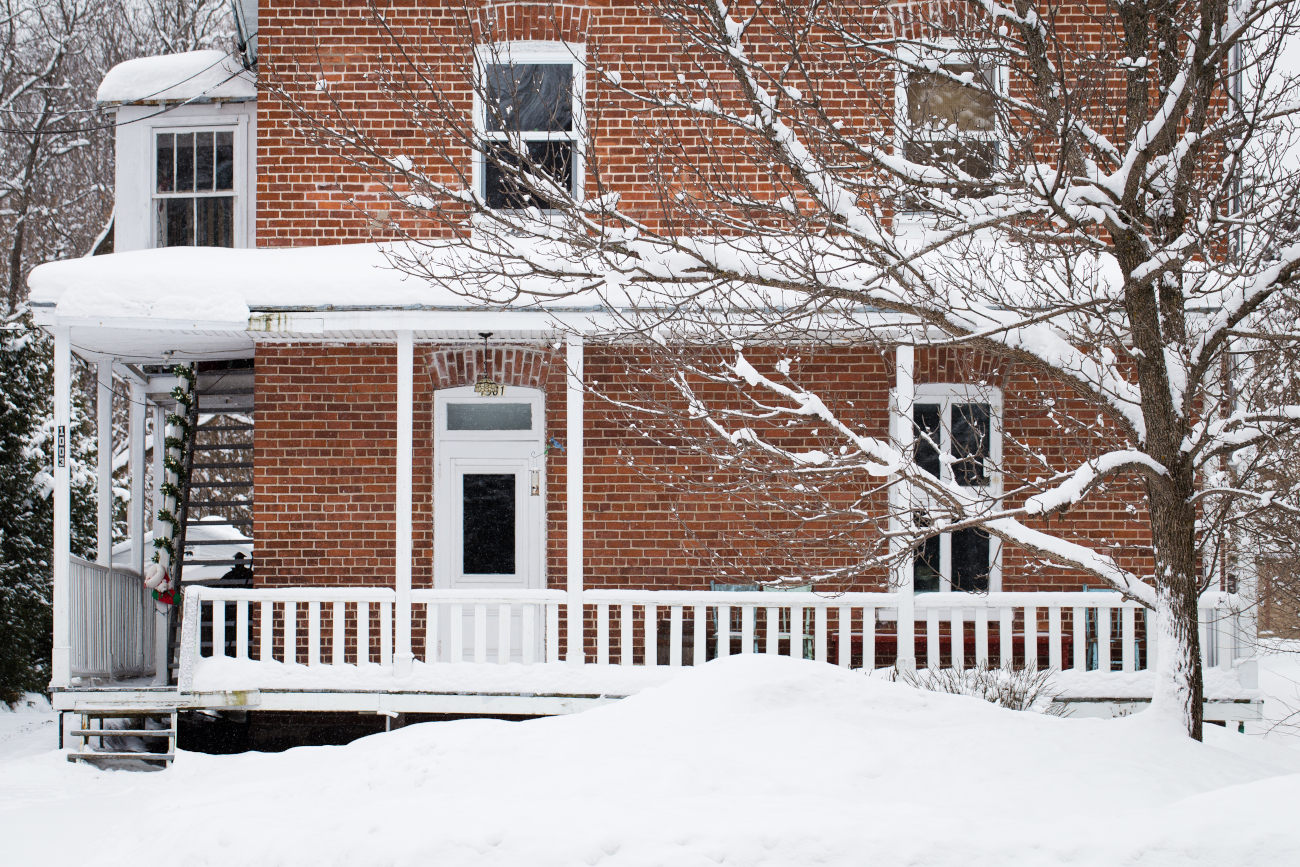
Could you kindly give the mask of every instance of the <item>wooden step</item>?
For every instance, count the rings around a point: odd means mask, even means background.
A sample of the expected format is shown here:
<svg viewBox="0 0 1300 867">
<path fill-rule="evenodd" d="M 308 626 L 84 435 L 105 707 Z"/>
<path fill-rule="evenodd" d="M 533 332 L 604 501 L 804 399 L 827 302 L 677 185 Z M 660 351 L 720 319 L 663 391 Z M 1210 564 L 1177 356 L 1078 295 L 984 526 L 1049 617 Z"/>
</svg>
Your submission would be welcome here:
<svg viewBox="0 0 1300 867">
<path fill-rule="evenodd" d="M 90 751 L 68 753 L 68 761 L 82 761 L 104 759 L 135 759 L 145 761 L 159 761 L 170 763 L 175 759 L 175 753 L 125 752 L 102 752 Z"/>
</svg>

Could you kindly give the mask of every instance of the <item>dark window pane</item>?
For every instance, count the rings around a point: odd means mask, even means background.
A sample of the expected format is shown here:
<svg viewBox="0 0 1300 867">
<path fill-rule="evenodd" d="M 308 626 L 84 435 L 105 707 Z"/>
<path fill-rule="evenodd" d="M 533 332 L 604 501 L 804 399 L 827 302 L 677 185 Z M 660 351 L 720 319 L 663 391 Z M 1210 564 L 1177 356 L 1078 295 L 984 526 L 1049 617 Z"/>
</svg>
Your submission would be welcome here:
<svg viewBox="0 0 1300 867">
<path fill-rule="evenodd" d="M 940 405 L 935 404 L 914 404 L 915 459 L 918 467 L 936 477 L 940 476 L 940 464 L 939 453 L 941 417 Z"/>
<path fill-rule="evenodd" d="M 173 134 L 158 134 L 156 139 L 157 145 L 156 162 L 157 188 L 158 192 L 172 192 L 174 187 L 174 164 L 175 154 Z"/>
<path fill-rule="evenodd" d="M 989 456 L 990 430 L 990 408 L 988 404 L 978 403 L 952 404 L 952 456 L 958 459 L 954 464 L 954 479 L 961 486 L 976 486 L 989 484 L 986 469 L 986 460 Z"/>
<path fill-rule="evenodd" d="M 195 246 L 233 247 L 233 197 L 203 197 L 194 200 L 197 217 Z"/>
<path fill-rule="evenodd" d="M 986 179 L 991 176 L 997 163 L 997 144 L 990 141 L 975 139 L 961 140 L 932 140 L 908 142 L 905 147 L 905 156 L 910 162 L 935 166 L 951 166 L 975 179 Z"/>
<path fill-rule="evenodd" d="M 533 207 L 546 209 L 551 206 L 544 198 L 533 194 L 524 179 L 517 177 L 513 170 L 518 164 L 517 154 L 503 147 L 491 149 L 485 156 L 485 195 L 489 208 L 518 209 Z M 559 186 L 569 192 L 573 193 L 572 172 L 572 143 L 567 141 L 526 142 L 527 160 L 521 170 L 535 176 L 548 176 Z"/>
<path fill-rule="evenodd" d="M 200 132 L 195 134 L 195 189 L 199 191 L 212 191 L 214 167 L 214 132 Z"/>
<path fill-rule="evenodd" d="M 176 134 L 176 192 L 192 191 L 194 187 L 194 134 L 190 133 Z"/>
<path fill-rule="evenodd" d="M 216 132 L 215 137 L 215 190 L 233 190 L 233 166 L 234 160 L 232 132 Z"/>
<path fill-rule="evenodd" d="M 515 474 L 464 474 L 463 479 L 463 574 L 515 574 Z"/>
<path fill-rule="evenodd" d="M 507 403 L 486 402 L 484 403 L 453 403 L 447 405 L 447 430 L 528 430 L 532 429 L 531 405 Z"/>
<path fill-rule="evenodd" d="M 940 588 L 941 573 L 940 568 L 940 538 L 936 536 L 928 539 L 917 548 L 914 553 L 914 586 L 915 592 L 937 592 Z"/>
<path fill-rule="evenodd" d="M 987 532 L 976 528 L 957 531 L 951 534 L 952 582 L 953 590 L 967 592 L 986 592 L 989 588 L 989 570 L 990 538 Z"/>
<path fill-rule="evenodd" d="M 572 85 L 573 69 L 570 64 L 519 64 L 515 65 L 489 65 L 486 70 L 485 130 L 494 131 L 542 131 L 559 132 L 572 130 Z"/>
<path fill-rule="evenodd" d="M 159 202 L 159 232 L 158 247 L 188 246 L 193 244 L 193 210 L 194 200 L 189 198 L 171 198 Z"/>
</svg>

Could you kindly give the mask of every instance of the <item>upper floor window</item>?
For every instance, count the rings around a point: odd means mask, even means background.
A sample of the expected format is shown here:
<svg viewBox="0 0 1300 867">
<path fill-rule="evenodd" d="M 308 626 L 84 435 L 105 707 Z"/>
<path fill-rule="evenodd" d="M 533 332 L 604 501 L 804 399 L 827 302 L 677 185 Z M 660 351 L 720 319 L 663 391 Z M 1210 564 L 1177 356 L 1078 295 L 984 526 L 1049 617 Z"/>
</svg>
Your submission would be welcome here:
<svg viewBox="0 0 1300 867">
<path fill-rule="evenodd" d="M 155 184 L 154 189 L 155 243 L 157 247 L 186 246 L 234 247 L 235 177 L 235 136 L 233 129 L 155 132 Z"/>
<path fill-rule="evenodd" d="M 986 59 L 953 53 L 925 59 L 902 74 L 900 85 L 900 137 L 905 157 L 912 162 L 951 167 L 972 178 L 983 179 L 990 176 L 999 163 L 997 99 L 1002 90 L 1000 68 Z"/>
<path fill-rule="evenodd" d="M 918 385 L 913 406 L 914 455 L 917 465 L 926 472 L 964 487 L 982 489 L 992 498 L 997 496 L 1000 485 L 996 467 L 1000 457 L 1000 396 L 996 389 L 949 385 Z M 914 553 L 913 566 L 914 589 L 918 592 L 950 591 L 983 592 L 993 589 L 991 580 L 997 560 L 997 547 L 987 532 L 979 528 L 969 528 L 928 538 Z M 924 525 L 930 517 L 922 502 L 914 515 L 918 523 Z"/>
<path fill-rule="evenodd" d="M 560 194 L 579 195 L 582 161 L 580 132 L 583 65 L 575 47 L 556 43 L 513 43 L 507 46 L 487 46 L 480 50 L 478 67 L 481 78 L 477 91 L 476 126 L 485 146 L 477 156 L 476 183 L 488 206 L 501 209 L 550 208 L 545 189 L 552 183 Z"/>
</svg>

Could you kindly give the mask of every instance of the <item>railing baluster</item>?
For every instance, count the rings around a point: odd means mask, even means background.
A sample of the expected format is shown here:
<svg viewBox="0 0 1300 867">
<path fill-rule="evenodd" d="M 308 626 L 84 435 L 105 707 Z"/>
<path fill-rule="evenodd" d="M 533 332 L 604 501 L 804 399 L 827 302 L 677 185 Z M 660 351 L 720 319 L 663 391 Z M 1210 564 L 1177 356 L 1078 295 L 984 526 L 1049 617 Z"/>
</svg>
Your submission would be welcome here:
<svg viewBox="0 0 1300 867">
<path fill-rule="evenodd" d="M 393 645 L 394 641 L 393 628 L 393 602 L 383 600 L 380 604 L 380 618 L 379 622 L 380 638 L 380 665 L 390 667 L 393 663 Z"/>
<path fill-rule="evenodd" d="M 1211 646 L 1211 639 L 1214 633 L 1209 617 L 1209 610 L 1198 606 L 1198 622 L 1199 642 L 1201 651 L 1202 669 L 1210 668 L 1214 661 Z"/>
<path fill-rule="evenodd" d="M 211 646 L 211 654 L 213 658 L 225 656 L 225 601 L 213 600 L 211 604 L 211 635 L 212 639 Z"/>
<path fill-rule="evenodd" d="M 670 608 L 669 667 L 682 667 L 682 649 L 683 635 L 682 620 L 683 606 L 674 604 Z"/>
<path fill-rule="evenodd" d="M 500 603 L 498 610 L 498 647 L 497 660 L 498 664 L 507 664 L 510 660 L 512 631 L 511 627 L 512 615 L 512 605 L 508 603 Z"/>
<path fill-rule="evenodd" d="M 308 666 L 315 666 L 320 664 L 320 634 L 321 630 L 320 615 L 320 601 L 309 601 L 308 606 Z"/>
<path fill-rule="evenodd" d="M 719 658 L 731 656 L 731 606 L 725 605 L 719 605 L 715 610 L 716 626 L 715 633 L 715 655 Z"/>
<path fill-rule="evenodd" d="M 790 644 L 789 654 L 792 658 L 799 659 L 804 658 L 804 631 L 803 614 L 804 608 L 793 604 L 790 608 Z"/>
<path fill-rule="evenodd" d="M 926 609 L 927 656 L 925 666 L 936 670 L 941 667 L 939 626 L 939 612 L 937 608 L 931 607 Z"/>
<path fill-rule="evenodd" d="M 560 631 L 559 624 L 559 603 L 547 603 L 546 608 L 546 621 L 545 625 L 546 631 L 546 662 L 559 662 Z"/>
<path fill-rule="evenodd" d="M 297 601 L 286 601 L 283 606 L 284 612 L 284 662 L 297 664 Z"/>
<path fill-rule="evenodd" d="M 1111 608 L 1099 606 L 1097 610 L 1098 640 L 1098 670 L 1105 672 L 1111 672 Z"/>
<path fill-rule="evenodd" d="M 851 666 L 852 618 L 852 608 L 848 606 L 838 606 L 837 612 L 837 665 L 846 669 Z"/>
<path fill-rule="evenodd" d="M 742 604 L 741 609 L 741 641 L 740 654 L 747 654 L 755 651 L 755 618 L 756 606 L 752 604 Z"/>
<path fill-rule="evenodd" d="M 862 649 L 863 657 L 862 666 L 865 673 L 870 673 L 875 670 L 876 660 L 876 622 L 877 616 L 875 607 L 867 606 L 862 609 Z"/>
<path fill-rule="evenodd" d="M 1024 610 L 1024 645 L 1025 667 L 1030 670 L 1037 670 L 1038 666 L 1037 629 L 1037 606 L 1026 606 Z"/>
<path fill-rule="evenodd" d="M 697 667 L 703 665 L 707 658 L 707 631 L 706 627 L 707 609 L 705 605 L 695 605 L 693 609 L 693 665 Z"/>
<path fill-rule="evenodd" d="M 602 603 L 597 603 L 595 607 L 596 611 L 596 665 L 609 665 L 609 605 Z"/>
<path fill-rule="evenodd" d="M 274 602 L 269 600 L 263 600 L 260 605 L 261 613 L 259 628 L 260 648 L 259 657 L 261 662 L 269 662 L 274 660 L 273 649 L 274 632 L 273 627 L 273 621 Z"/>
<path fill-rule="evenodd" d="M 644 664 L 648 666 L 658 666 L 657 636 L 657 605 L 647 603 L 644 607 Z"/>
<path fill-rule="evenodd" d="M 1004 607 L 1000 609 L 999 640 L 999 647 L 1000 651 L 999 658 L 1000 663 L 1004 668 L 1008 668 L 1012 665 L 1014 649 L 1014 608 Z"/>
<path fill-rule="evenodd" d="M 356 662 L 358 666 L 368 664 L 370 660 L 370 606 L 368 601 L 357 601 L 356 606 Z"/>
<path fill-rule="evenodd" d="M 620 609 L 620 641 L 619 660 L 621 665 L 632 666 L 634 659 L 634 633 L 633 604 L 621 604 Z"/>
<path fill-rule="evenodd" d="M 1086 624 L 1087 622 L 1086 609 L 1082 607 L 1074 607 L 1072 627 L 1073 637 L 1073 668 L 1081 672 L 1086 670 L 1087 632 Z"/>
<path fill-rule="evenodd" d="M 1057 605 L 1049 606 L 1049 668 L 1059 671 L 1063 668 L 1062 653 L 1062 640 L 1061 607 Z"/>
<path fill-rule="evenodd" d="M 486 639 L 487 619 L 486 604 L 474 604 L 473 609 L 474 615 L 473 638 L 473 659 L 475 663 L 486 663 Z"/>
<path fill-rule="evenodd" d="M 1153 610 L 1144 608 L 1143 617 L 1146 650 L 1145 661 L 1147 670 L 1156 670 L 1158 650 L 1158 642 L 1155 633 L 1155 619 Z"/>
<path fill-rule="evenodd" d="M 248 651 L 249 603 L 245 600 L 236 601 L 236 626 L 235 655 L 237 659 L 248 659 Z"/>
<path fill-rule="evenodd" d="M 345 656 L 345 603 L 341 601 L 333 601 L 332 644 L 332 665 L 343 665 Z"/>
<path fill-rule="evenodd" d="M 815 617 L 814 628 L 815 632 L 814 643 L 814 658 L 820 662 L 828 662 L 828 611 L 826 605 L 818 605 L 815 609 Z"/>
<path fill-rule="evenodd" d="M 950 633 L 950 655 L 952 667 L 959 671 L 964 670 L 964 610 L 954 606 L 951 610 Z"/>
<path fill-rule="evenodd" d="M 779 630 L 779 609 L 774 607 L 767 607 L 765 610 L 765 626 L 766 632 L 765 653 L 769 655 L 776 655 L 778 652 Z"/>
<path fill-rule="evenodd" d="M 1129 605 L 1125 605 L 1121 610 L 1121 671 L 1126 672 L 1132 672 L 1136 671 L 1135 660 L 1135 639 L 1136 635 L 1135 622 L 1135 609 Z"/>
<path fill-rule="evenodd" d="M 464 617 L 463 606 L 459 604 L 450 604 L 449 609 L 449 635 L 448 660 L 453 663 L 459 663 L 463 660 L 464 624 Z"/>
</svg>

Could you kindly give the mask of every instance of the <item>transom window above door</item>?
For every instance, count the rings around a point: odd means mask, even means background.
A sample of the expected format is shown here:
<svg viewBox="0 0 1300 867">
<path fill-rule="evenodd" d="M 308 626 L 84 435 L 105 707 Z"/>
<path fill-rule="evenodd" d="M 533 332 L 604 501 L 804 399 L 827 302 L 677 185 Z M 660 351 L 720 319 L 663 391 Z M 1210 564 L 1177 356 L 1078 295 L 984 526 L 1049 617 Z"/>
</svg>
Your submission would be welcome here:
<svg viewBox="0 0 1300 867">
<path fill-rule="evenodd" d="M 471 386 L 438 391 L 435 403 L 435 425 L 438 438 L 450 440 L 494 441 L 505 440 L 541 442 L 543 427 L 543 407 L 541 393 L 531 388 L 505 386 L 500 395 L 480 395 Z"/>
<path fill-rule="evenodd" d="M 234 247 L 235 175 L 235 139 L 234 130 L 213 130 L 155 132 L 155 182 L 154 199 L 155 221 L 155 245 L 159 247 L 184 246 Z"/>
</svg>

